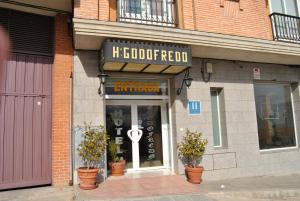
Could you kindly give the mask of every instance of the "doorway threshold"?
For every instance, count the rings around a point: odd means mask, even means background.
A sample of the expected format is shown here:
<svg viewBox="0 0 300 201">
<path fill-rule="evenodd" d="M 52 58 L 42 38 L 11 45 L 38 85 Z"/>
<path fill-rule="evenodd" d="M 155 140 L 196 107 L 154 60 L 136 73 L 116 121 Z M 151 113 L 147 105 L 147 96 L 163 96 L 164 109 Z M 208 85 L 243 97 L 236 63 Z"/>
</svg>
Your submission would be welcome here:
<svg viewBox="0 0 300 201">
<path fill-rule="evenodd" d="M 171 175 L 175 175 L 175 173 L 168 169 L 159 169 L 155 170 L 144 170 L 130 171 L 124 172 L 126 173 L 122 176 L 108 176 L 107 180 L 111 180 L 126 179 L 136 179 L 140 178 L 155 177 L 167 176 Z"/>
</svg>

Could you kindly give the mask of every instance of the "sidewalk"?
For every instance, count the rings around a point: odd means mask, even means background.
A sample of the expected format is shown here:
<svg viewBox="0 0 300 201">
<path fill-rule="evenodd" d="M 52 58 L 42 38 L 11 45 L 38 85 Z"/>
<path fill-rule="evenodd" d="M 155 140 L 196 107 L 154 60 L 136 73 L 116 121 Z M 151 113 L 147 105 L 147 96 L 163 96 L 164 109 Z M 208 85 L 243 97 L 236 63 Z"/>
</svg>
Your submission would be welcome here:
<svg viewBox="0 0 300 201">
<path fill-rule="evenodd" d="M 203 182 L 200 188 L 200 192 L 205 195 L 211 198 L 218 200 L 234 200 L 234 201 L 238 198 L 253 200 L 272 200 L 281 201 L 285 200 L 292 201 L 300 201 L 300 174 L 293 174 L 295 175 L 281 176 L 274 176 L 256 177 L 218 181 Z"/>
<path fill-rule="evenodd" d="M 184 177 L 176 175 L 160 177 L 136 179 L 110 180 L 100 185 L 98 189 L 90 191 L 83 191 L 76 187 L 75 188 L 75 199 L 78 201 L 101 201 L 105 200 L 120 201 L 300 201 L 300 174 L 296 175 L 282 176 L 256 177 L 237 179 L 233 179 L 221 181 L 205 181 L 200 185 L 192 185 L 186 182 Z"/>
<path fill-rule="evenodd" d="M 21 189 L 14 190 L 0 191 L 0 201 L 70 201 L 74 200 L 74 192 L 72 187 L 66 187 L 62 188 L 47 186 L 49 187 L 40 187 Z"/>
<path fill-rule="evenodd" d="M 300 174 L 294 174 L 296 175 L 280 176 L 256 177 L 237 179 L 233 179 L 221 181 L 205 181 L 200 185 L 194 185 L 186 182 L 184 177 L 179 175 L 150 177 L 137 179 L 129 178 L 108 180 L 107 182 L 100 184 L 99 188 L 91 191 L 81 191 L 78 186 L 62 188 L 52 187 L 42 187 L 4 191 L 0 191 L 0 201 L 70 201 L 74 200 L 79 201 L 101 201 L 105 200 L 122 201 L 300 201 Z"/>
</svg>

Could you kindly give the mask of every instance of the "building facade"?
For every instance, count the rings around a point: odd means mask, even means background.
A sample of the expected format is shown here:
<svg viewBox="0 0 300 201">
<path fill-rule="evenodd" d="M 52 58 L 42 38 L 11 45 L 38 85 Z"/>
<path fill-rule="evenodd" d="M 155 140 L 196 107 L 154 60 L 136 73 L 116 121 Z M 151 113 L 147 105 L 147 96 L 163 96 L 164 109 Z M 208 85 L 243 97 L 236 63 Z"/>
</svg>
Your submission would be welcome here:
<svg viewBox="0 0 300 201">
<path fill-rule="evenodd" d="M 104 125 L 109 135 L 119 146 L 119 155 L 125 159 L 127 173 L 157 171 L 180 174 L 184 174 L 184 168 L 177 155 L 177 144 L 187 129 L 201 132 L 208 141 L 207 150 L 201 162 L 205 169 L 204 179 L 210 180 L 278 174 L 300 173 L 299 127 L 300 123 L 300 91 L 299 87 L 300 75 L 300 36 L 299 19 L 300 2 L 296 0 L 273 0 L 263 1 L 237 0 L 219 0 L 215 1 L 201 0 L 75 0 L 73 1 L 54 1 L 48 5 L 41 5 L 36 1 L 28 1 L 28 5 L 1 3 L 1 8 L 21 12 L 47 15 L 53 22 L 53 39 L 47 49 L 53 45 L 53 51 L 46 55 L 52 70 L 50 77 L 43 76 L 41 82 L 51 82 L 51 90 L 47 92 L 22 92 L 7 79 L 10 75 L 5 66 L 0 74 L 6 82 L 0 85 L 2 99 L 9 99 L 13 95 L 16 102 L 21 97 L 34 97 L 49 98 L 48 107 L 49 114 L 43 116 L 49 124 L 37 126 L 37 117 L 32 116 L 33 127 L 26 127 L 23 118 L 18 122 L 14 121 L 15 117 L 5 112 L 22 110 L 13 100 L 1 101 L 0 144 L 5 154 L 0 155 L 0 171 L 5 173 L 13 167 L 9 178 L 0 177 L 0 189 L 41 184 L 19 179 L 17 162 L 6 163 L 11 156 L 18 162 L 21 155 L 8 155 L 19 145 L 18 136 L 37 136 L 37 133 L 48 133 L 51 137 L 47 142 L 50 146 L 47 150 L 48 166 L 43 171 L 48 172 L 45 184 L 66 185 L 70 182 L 77 183 L 76 168 L 81 165 L 76 151 L 85 122 L 91 122 L 92 126 Z M 106 154 L 100 164 L 104 170 L 103 175 L 104 179 L 109 175 Z M 13 49 L 15 54 L 42 56 L 33 51 L 24 52 Z M 31 100 L 38 106 L 43 105 L 43 100 Z M 32 144 L 40 144 L 29 141 L 29 150 L 36 150 Z M 26 70 L 19 73 L 28 80 Z M 39 166 L 34 165 L 34 159 L 31 165 L 39 170 Z M 135 135 L 141 135 L 139 140 L 135 140 Z M 14 146 L 4 146 L 7 142 Z M 33 4 L 41 7 L 29 7 Z M 26 65 L 26 58 L 22 65 Z"/>
<path fill-rule="evenodd" d="M 112 138 L 120 144 L 120 155 L 126 159 L 128 171 L 150 171 L 156 169 L 166 169 L 179 174 L 184 174 L 182 162 L 178 160 L 176 147 L 186 129 L 201 131 L 209 143 L 202 163 L 205 168 L 204 178 L 209 180 L 299 172 L 299 151 L 297 126 L 299 128 L 299 67 L 299 27 L 299 1 L 251 1 L 245 0 L 233 1 L 229 0 L 213 1 L 174 1 L 170 0 L 144 1 L 74 1 L 74 42 L 75 46 L 74 61 L 74 127 L 89 122 L 104 124 Z M 143 134 L 139 142 L 139 151 L 134 151 L 131 147 L 131 141 L 127 134 L 128 130 L 141 130 Z M 184 49 L 177 50 L 181 45 L 191 48 L 191 63 L 180 63 Z M 108 74 L 100 95 L 96 93 L 100 84 L 98 73 Z M 187 88 L 183 78 L 193 78 L 191 86 Z M 159 86 L 158 93 L 153 89 L 152 85 Z M 184 84 L 180 94 L 177 93 Z M 155 60 L 155 49 L 158 55 Z"/>
</svg>

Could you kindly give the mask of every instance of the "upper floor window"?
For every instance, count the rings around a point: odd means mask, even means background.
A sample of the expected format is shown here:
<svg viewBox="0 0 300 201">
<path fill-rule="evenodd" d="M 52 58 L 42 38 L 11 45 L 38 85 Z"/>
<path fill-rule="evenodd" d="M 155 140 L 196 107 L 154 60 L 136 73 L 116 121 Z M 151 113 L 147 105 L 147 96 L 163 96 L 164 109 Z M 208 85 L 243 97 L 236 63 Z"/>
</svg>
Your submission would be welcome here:
<svg viewBox="0 0 300 201">
<path fill-rule="evenodd" d="M 126 22 L 130 22 L 144 24 L 158 25 L 167 26 L 175 26 L 175 0 L 118 0 L 117 7 L 118 5 L 118 21 Z"/>
<path fill-rule="evenodd" d="M 271 12 L 274 13 L 272 12 L 280 13 L 293 16 L 299 16 L 299 12 L 298 7 L 297 0 L 270 0 L 271 4 Z"/>
<path fill-rule="evenodd" d="M 300 24 L 299 9 L 300 3 L 295 0 L 270 0 L 271 16 L 270 14 L 272 24 L 273 32 L 273 36 L 274 40 L 278 40 L 290 42 L 300 42 Z"/>
</svg>

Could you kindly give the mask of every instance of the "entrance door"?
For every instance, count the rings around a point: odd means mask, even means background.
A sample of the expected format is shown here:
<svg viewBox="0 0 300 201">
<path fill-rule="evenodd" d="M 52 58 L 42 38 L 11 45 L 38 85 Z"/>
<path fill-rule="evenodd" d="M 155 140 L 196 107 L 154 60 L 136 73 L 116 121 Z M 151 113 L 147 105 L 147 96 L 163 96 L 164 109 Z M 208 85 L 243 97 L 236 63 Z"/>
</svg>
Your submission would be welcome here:
<svg viewBox="0 0 300 201">
<path fill-rule="evenodd" d="M 168 129 L 166 104 L 162 103 L 162 101 L 123 101 L 110 101 L 106 107 L 106 119 L 107 131 L 112 141 L 113 139 L 119 146 L 118 153 L 119 157 L 123 157 L 126 161 L 126 168 L 130 170 L 155 169 L 160 168 L 169 168 L 168 134 Z"/>
</svg>

